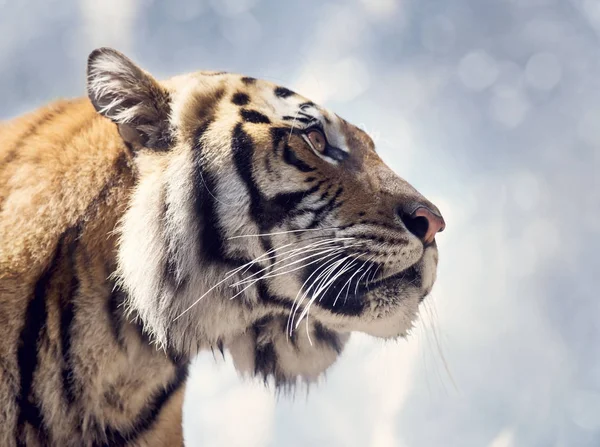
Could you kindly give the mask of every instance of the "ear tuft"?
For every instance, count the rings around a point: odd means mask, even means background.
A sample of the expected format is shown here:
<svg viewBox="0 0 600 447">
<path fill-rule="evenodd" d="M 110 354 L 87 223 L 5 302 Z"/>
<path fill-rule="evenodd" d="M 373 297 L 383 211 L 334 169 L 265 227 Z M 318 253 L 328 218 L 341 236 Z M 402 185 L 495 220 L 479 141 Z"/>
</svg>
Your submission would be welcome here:
<svg viewBox="0 0 600 447">
<path fill-rule="evenodd" d="M 97 111 L 120 126 L 120 130 L 126 129 L 126 132 L 121 131 L 122 136 L 128 143 L 136 142 L 146 147 L 163 150 L 169 148 L 172 144 L 172 133 L 170 128 L 169 117 L 171 110 L 171 99 L 168 91 L 163 87 L 150 75 L 121 53 L 111 48 L 100 48 L 95 50 L 89 55 L 87 70 L 87 89 L 89 98 Z"/>
</svg>

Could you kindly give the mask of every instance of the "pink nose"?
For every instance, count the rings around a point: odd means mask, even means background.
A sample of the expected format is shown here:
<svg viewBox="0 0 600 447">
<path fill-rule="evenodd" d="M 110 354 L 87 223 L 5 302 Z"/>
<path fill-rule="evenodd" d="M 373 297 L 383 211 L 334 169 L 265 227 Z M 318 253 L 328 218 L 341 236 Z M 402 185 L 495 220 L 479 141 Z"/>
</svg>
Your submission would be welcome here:
<svg viewBox="0 0 600 447">
<path fill-rule="evenodd" d="M 421 206 L 414 211 L 411 217 L 415 220 L 424 219 L 422 226 L 421 224 L 422 230 L 419 235 L 425 244 L 429 244 L 433 242 L 435 235 L 445 229 L 445 223 L 443 217 L 435 213 L 425 206 Z"/>
</svg>

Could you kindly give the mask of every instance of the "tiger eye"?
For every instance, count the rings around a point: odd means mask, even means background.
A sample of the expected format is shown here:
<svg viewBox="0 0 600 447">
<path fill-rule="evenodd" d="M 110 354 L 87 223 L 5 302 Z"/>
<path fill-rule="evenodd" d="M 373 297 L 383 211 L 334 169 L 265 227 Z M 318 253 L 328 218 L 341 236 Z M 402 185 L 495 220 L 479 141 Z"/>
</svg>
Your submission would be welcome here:
<svg viewBox="0 0 600 447">
<path fill-rule="evenodd" d="M 312 130 L 306 135 L 315 150 L 321 153 L 325 151 L 326 145 L 326 141 L 324 135 L 318 130 Z"/>
</svg>

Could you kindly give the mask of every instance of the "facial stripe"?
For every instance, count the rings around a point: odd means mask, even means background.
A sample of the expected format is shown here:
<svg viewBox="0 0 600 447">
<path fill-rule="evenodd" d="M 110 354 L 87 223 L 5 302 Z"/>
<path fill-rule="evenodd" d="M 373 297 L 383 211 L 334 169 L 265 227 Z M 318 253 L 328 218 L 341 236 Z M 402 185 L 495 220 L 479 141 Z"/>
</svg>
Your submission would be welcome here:
<svg viewBox="0 0 600 447">
<path fill-rule="evenodd" d="M 280 144 L 285 137 L 289 135 L 289 129 L 281 127 L 272 127 L 270 130 L 272 140 L 273 148 L 273 153 L 278 156 L 280 148 Z"/>
<path fill-rule="evenodd" d="M 189 273 L 181 270 L 177 261 L 177 253 L 182 253 L 187 249 L 183 245 L 182 241 L 174 236 L 168 229 L 169 222 L 172 218 L 171 207 L 174 205 L 166 199 L 167 192 L 165 187 L 163 187 L 162 195 L 163 201 L 162 228 L 161 228 L 166 247 L 166 258 L 164 262 L 163 277 L 165 281 L 164 287 L 171 287 L 176 293 L 184 287 L 189 280 Z"/>
<path fill-rule="evenodd" d="M 204 149 L 202 141 L 202 137 L 211 123 L 207 121 L 197 132 L 195 138 L 195 144 L 193 156 L 194 170 L 194 175 L 193 179 L 194 189 L 195 210 L 202 222 L 202 229 L 200 233 L 200 242 L 201 254 L 204 259 L 215 262 L 222 262 L 224 258 L 224 243 L 216 208 L 215 197 L 211 191 L 215 191 L 216 185 L 216 180 L 212 172 L 205 168 L 203 160 L 203 153 Z"/>
<path fill-rule="evenodd" d="M 269 118 L 265 115 L 255 110 L 243 109 L 240 112 L 242 119 L 246 122 L 260 124 L 270 124 L 271 122 Z"/>
<path fill-rule="evenodd" d="M 245 184 L 247 188 L 250 198 L 250 212 L 257 224 L 260 217 L 261 211 L 261 195 L 252 175 L 252 170 L 254 150 L 254 145 L 248 134 L 244 130 L 240 122 L 235 127 L 232 134 L 232 142 L 231 146 L 235 165 L 238 174 Z"/>
<path fill-rule="evenodd" d="M 325 217 L 332 211 L 340 206 L 342 202 L 337 202 L 337 200 L 343 192 L 343 188 L 341 185 L 337 190 L 333 197 L 324 205 L 315 211 L 315 216 L 312 221 L 307 228 L 310 229 L 316 228 Z"/>
<path fill-rule="evenodd" d="M 286 163 L 295 167 L 302 172 L 312 172 L 317 169 L 309 165 L 300 159 L 298 158 L 296 154 L 290 146 L 286 144 L 284 148 L 283 159 Z"/>
<path fill-rule="evenodd" d="M 314 187 L 310 189 L 283 193 L 278 194 L 269 200 L 263 196 L 256 183 L 252 174 L 254 150 L 254 144 L 251 138 L 244 130 L 240 122 L 234 129 L 232 135 L 232 150 L 234 162 L 238 174 L 246 186 L 250 197 L 250 212 L 254 221 L 262 231 L 266 231 L 280 223 L 305 197 L 317 191 Z"/>
<path fill-rule="evenodd" d="M 269 289 L 268 284 L 266 280 L 259 280 L 258 283 L 257 290 L 259 299 L 264 303 L 269 305 L 270 308 L 274 310 L 280 310 L 284 312 L 289 312 L 289 302 L 284 298 L 280 296 L 273 294 Z"/>
</svg>

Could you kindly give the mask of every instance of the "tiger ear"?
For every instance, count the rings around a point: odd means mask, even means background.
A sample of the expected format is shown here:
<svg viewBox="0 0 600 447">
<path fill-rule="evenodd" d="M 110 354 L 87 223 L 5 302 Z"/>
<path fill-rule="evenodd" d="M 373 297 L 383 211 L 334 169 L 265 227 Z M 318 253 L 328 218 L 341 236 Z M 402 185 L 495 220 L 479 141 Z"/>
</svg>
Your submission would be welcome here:
<svg viewBox="0 0 600 447">
<path fill-rule="evenodd" d="M 100 48 L 95 50 L 89 55 L 87 69 L 87 90 L 89 98 L 98 113 L 110 119 L 118 125 L 121 136 L 127 143 L 138 143 L 145 147 L 160 150 L 168 149 L 172 144 L 172 132 L 170 127 L 169 118 L 171 110 L 171 99 L 168 91 L 163 87 L 150 75 L 140 68 L 128 58 L 121 53 L 111 48 Z"/>
</svg>

